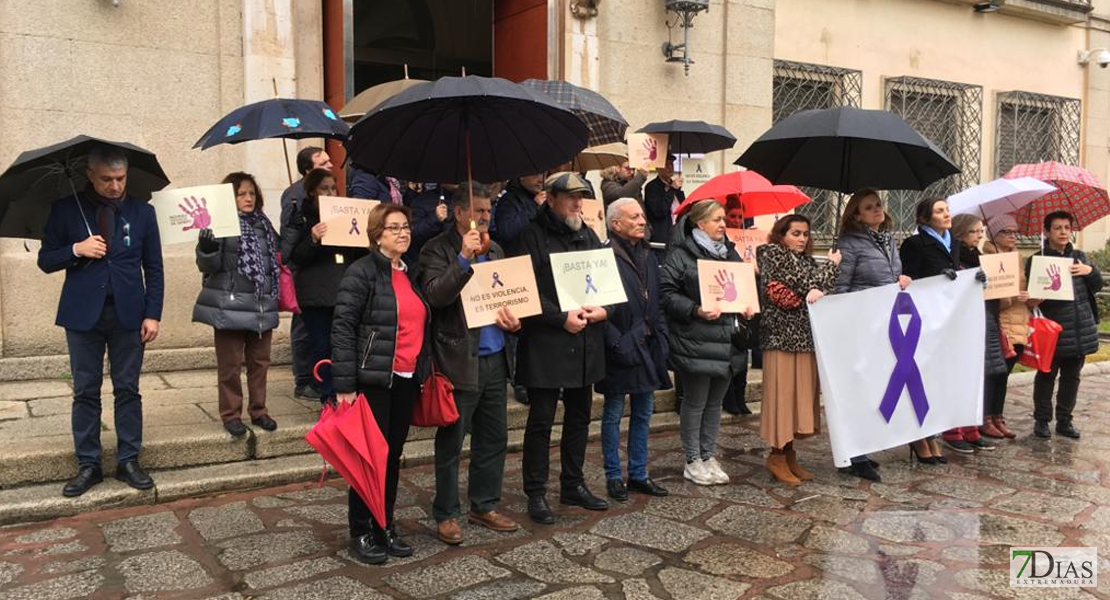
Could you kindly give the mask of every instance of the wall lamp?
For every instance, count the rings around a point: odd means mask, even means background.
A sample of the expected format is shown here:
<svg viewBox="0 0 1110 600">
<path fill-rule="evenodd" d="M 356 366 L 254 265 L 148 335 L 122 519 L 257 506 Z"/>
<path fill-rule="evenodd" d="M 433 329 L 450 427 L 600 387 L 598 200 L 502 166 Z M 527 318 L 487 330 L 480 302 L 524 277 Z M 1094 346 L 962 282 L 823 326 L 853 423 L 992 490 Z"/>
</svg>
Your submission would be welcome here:
<svg viewBox="0 0 1110 600">
<path fill-rule="evenodd" d="M 679 62 L 684 64 L 685 75 L 688 76 L 690 67 L 693 62 L 689 54 L 689 30 L 692 26 L 693 20 L 697 13 L 709 10 L 709 0 L 664 0 L 665 11 L 674 13 L 675 17 L 673 21 L 665 23 L 669 31 L 677 25 L 682 27 L 684 35 L 683 44 L 673 44 L 669 41 L 663 43 L 662 50 L 666 62 Z M 681 56 L 676 55 L 677 51 L 681 51 Z"/>
</svg>

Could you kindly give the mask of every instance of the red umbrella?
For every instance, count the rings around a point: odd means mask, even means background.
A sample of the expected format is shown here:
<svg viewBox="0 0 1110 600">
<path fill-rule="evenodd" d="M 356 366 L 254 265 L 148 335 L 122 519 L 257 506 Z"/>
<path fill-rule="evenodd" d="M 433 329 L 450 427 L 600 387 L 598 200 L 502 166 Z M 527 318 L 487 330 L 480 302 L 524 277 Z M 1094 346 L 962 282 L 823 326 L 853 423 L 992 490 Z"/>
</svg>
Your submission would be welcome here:
<svg viewBox="0 0 1110 600">
<path fill-rule="evenodd" d="M 674 214 L 681 215 L 693 204 L 702 200 L 713 199 L 728 208 L 731 196 L 738 198 L 745 218 L 768 214 L 782 214 L 811 201 L 801 190 L 791 185 L 775 185 L 757 172 L 748 170 L 729 173 L 714 177 L 695 190 L 675 209 Z"/>
<path fill-rule="evenodd" d="M 1106 189 L 1093 174 L 1079 167 L 1067 165 L 1052 161 L 1015 165 L 1003 178 L 1032 177 L 1056 187 L 1056 191 L 1043 195 L 1021 209 L 1014 215 L 1022 234 L 1037 235 L 1042 233 L 1043 218 L 1051 212 L 1063 210 L 1075 216 L 1079 230 L 1110 214 L 1110 199 Z"/>
<path fill-rule="evenodd" d="M 348 443 L 336 429 L 336 424 L 349 407 L 344 404 L 337 406 L 325 403 L 317 423 L 305 436 L 307 443 L 315 449 L 327 463 L 331 465 L 342 478 L 349 482 L 354 481 L 353 471 L 357 466 L 358 459 Z"/>
<path fill-rule="evenodd" d="M 389 450 L 388 445 L 364 396 L 360 393 L 353 405 L 338 423 L 337 428 L 359 458 L 359 468 L 354 471 L 354 481 L 349 480 L 352 486 L 363 500 L 380 526 L 384 528 L 387 524 L 385 505 L 385 484 L 387 461 Z"/>
</svg>

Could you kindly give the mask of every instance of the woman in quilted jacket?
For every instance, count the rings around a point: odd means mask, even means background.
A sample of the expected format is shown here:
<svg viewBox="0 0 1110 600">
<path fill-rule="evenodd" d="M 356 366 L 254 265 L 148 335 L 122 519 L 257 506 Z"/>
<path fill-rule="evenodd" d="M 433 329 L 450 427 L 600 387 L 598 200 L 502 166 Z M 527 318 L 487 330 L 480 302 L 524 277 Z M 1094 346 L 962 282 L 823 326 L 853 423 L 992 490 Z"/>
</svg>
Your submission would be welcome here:
<svg viewBox="0 0 1110 600">
<path fill-rule="evenodd" d="M 1025 274 L 1019 268 L 1019 296 L 999 299 L 999 318 L 1002 334 L 1013 351 L 1011 356 L 1006 357 L 1006 371 L 989 377 L 985 390 L 986 404 L 984 426 L 980 428 L 981 434 L 991 437 L 1001 436 L 1010 439 L 1016 438 L 1016 434 L 1006 424 L 1003 414 L 1009 375 L 1023 353 L 1028 337 L 1030 311 L 1028 305 L 1029 298 Z M 1019 231 L 1014 215 L 1007 213 L 991 217 L 986 224 L 990 240 L 984 244 L 984 254 L 1016 252 Z"/>
<path fill-rule="evenodd" d="M 827 263 L 820 263 L 812 257 L 813 245 L 809 220 L 802 215 L 792 214 L 779 219 L 772 228 L 768 243 L 758 249 L 759 281 L 762 300 L 761 343 L 763 350 L 763 394 L 761 418 L 761 437 L 772 447 L 766 466 L 775 479 L 790 486 L 814 477 L 798 463 L 793 444 L 793 439 L 811 436 L 819 432 L 818 378 L 813 338 L 806 303 L 813 303 L 834 290 L 841 260 L 839 251 L 829 251 Z"/>
</svg>

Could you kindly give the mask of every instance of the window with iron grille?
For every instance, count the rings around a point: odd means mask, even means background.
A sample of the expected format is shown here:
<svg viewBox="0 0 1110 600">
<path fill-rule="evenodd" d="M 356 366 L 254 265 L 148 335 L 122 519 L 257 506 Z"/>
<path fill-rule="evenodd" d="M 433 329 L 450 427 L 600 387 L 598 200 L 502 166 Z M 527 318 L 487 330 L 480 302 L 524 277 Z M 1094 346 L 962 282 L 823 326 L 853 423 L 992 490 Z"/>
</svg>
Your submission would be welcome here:
<svg viewBox="0 0 1110 600">
<path fill-rule="evenodd" d="M 862 87 L 862 71 L 792 61 L 774 60 L 772 120 L 774 124 L 790 115 L 803 110 L 825 109 L 847 106 L 859 107 Z M 802 188 L 804 192 L 812 198 L 812 202 L 797 209 L 798 213 L 805 215 L 812 221 L 814 234 L 820 239 L 830 239 L 835 234 L 838 207 L 841 203 L 840 195 L 831 191 L 812 188 Z"/>
<path fill-rule="evenodd" d="M 947 196 L 978 183 L 980 176 L 982 111 L 982 87 L 973 85 L 912 77 L 888 78 L 885 83 L 885 108 L 903 119 L 920 134 L 935 144 L 961 169 L 961 173 L 936 181 L 923 190 L 895 190 L 887 193 L 887 207 L 898 231 L 909 234 L 915 229 L 914 208 L 921 199 L 939 196 Z"/>
<path fill-rule="evenodd" d="M 1077 99 L 1053 96 L 1020 91 L 999 93 L 998 98 L 996 129 L 995 173 L 999 178 L 1017 164 L 1054 160 L 1065 164 L 1078 165 L 1080 151 L 1081 101 Z"/>
</svg>

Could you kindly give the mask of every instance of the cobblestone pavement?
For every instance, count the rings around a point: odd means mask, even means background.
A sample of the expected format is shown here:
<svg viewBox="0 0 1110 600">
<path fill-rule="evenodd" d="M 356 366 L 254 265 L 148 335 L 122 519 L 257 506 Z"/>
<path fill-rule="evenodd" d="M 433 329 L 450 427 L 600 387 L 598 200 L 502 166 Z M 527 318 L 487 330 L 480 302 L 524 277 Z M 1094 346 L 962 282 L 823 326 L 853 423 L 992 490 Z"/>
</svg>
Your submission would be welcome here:
<svg viewBox="0 0 1110 600">
<path fill-rule="evenodd" d="M 772 482 L 763 467 L 765 449 L 757 435 L 757 419 L 727 427 L 721 435 L 722 463 L 733 479 L 732 485 L 702 488 L 682 482 L 680 444 L 676 431 L 651 436 L 652 474 L 673 493 L 659 500 L 640 496 L 599 514 L 556 506 L 559 522 L 549 528 L 528 523 L 520 487 L 519 454 L 509 455 L 503 509 L 525 526 L 521 532 L 505 535 L 464 525 L 465 545 L 452 549 L 436 541 L 429 508 L 434 480 L 430 466 L 405 470 L 397 515 L 400 530 L 417 551 L 413 557 L 367 567 L 352 561 L 347 553 L 345 487 L 334 479 L 323 486 L 301 485 L 99 513 L 0 530 L 0 599 L 123 598 L 423 599 L 666 600 L 918 598 L 1110 598 L 1110 571 L 1105 557 L 1099 590 L 1009 588 L 1007 552 L 1010 545 L 1071 546 L 1110 548 L 1110 488 L 1106 487 L 1110 439 L 1110 416 L 1103 407 L 1110 396 L 1110 375 L 1084 380 L 1077 418 L 1083 441 L 1031 439 L 1030 386 L 1011 389 L 1008 421 L 1023 434 L 992 452 L 952 459 L 943 467 L 909 464 L 905 450 L 878 453 L 884 483 L 875 484 L 839 474 L 830 464 L 825 436 L 798 443 L 803 463 L 817 473 L 816 480 L 793 489 Z M 588 470 L 592 490 L 604 492 L 599 443 L 590 445 Z"/>
</svg>

